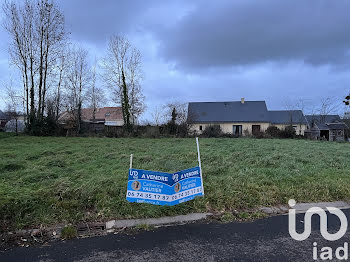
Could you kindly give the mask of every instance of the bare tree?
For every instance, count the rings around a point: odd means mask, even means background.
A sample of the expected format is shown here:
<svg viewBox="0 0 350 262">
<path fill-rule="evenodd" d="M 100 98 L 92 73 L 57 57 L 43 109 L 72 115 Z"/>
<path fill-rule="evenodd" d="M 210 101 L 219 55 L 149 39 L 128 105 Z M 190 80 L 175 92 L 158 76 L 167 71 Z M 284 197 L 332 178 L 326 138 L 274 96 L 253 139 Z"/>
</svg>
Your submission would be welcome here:
<svg viewBox="0 0 350 262">
<path fill-rule="evenodd" d="M 93 115 L 92 113 L 94 127 L 95 126 L 96 114 L 97 110 L 106 100 L 105 98 L 103 89 L 97 86 L 96 83 L 97 79 L 96 68 L 96 59 L 93 67 L 91 71 L 91 86 L 90 86 L 88 91 L 87 92 L 87 102 L 89 107 L 93 109 Z"/>
<path fill-rule="evenodd" d="M 23 97 L 16 92 L 12 87 L 12 80 L 8 86 L 6 86 L 6 92 L 7 100 L 6 98 L 7 109 L 6 113 L 10 118 L 11 120 L 15 120 L 15 128 L 16 136 L 18 133 L 18 119 L 20 115 L 21 100 L 22 101 L 23 101 Z"/>
<path fill-rule="evenodd" d="M 37 4 L 37 11 L 38 17 L 36 20 L 36 34 L 38 38 L 37 41 L 39 48 L 39 62 L 38 69 L 39 73 L 38 96 L 39 100 L 38 105 L 38 118 L 43 117 L 45 106 L 45 101 L 48 85 L 47 86 L 48 81 L 47 80 L 49 72 L 57 57 L 61 57 L 60 51 L 61 51 L 60 46 L 66 37 L 64 17 L 56 4 L 50 0 L 40 0 Z"/>
<path fill-rule="evenodd" d="M 139 116 L 144 112 L 145 108 L 144 100 L 145 98 L 142 92 L 140 84 L 140 80 L 142 76 L 141 67 L 141 55 L 138 50 L 134 49 L 130 58 L 130 61 L 127 66 L 128 68 L 128 77 L 127 81 L 129 88 L 129 97 L 130 109 L 131 121 L 134 126 Z"/>
<path fill-rule="evenodd" d="M 164 123 L 164 107 L 160 106 L 155 106 L 154 110 L 151 113 L 151 115 L 153 119 L 153 123 L 157 126 L 158 126 Z"/>
<path fill-rule="evenodd" d="M 168 122 L 173 121 L 174 121 L 174 123 L 179 125 L 187 123 L 187 103 L 183 103 L 178 101 L 172 101 L 174 102 L 167 103 L 165 107 L 166 108 L 165 112 L 166 116 Z"/>
<path fill-rule="evenodd" d="M 141 90 L 140 81 L 142 77 L 141 64 L 141 53 L 134 47 L 130 43 L 125 37 L 113 35 L 109 40 L 106 58 L 102 59 L 103 79 L 107 85 L 112 88 L 116 102 L 122 106 L 124 125 L 130 130 L 131 124 L 135 122 L 137 117 L 144 111 L 144 97 Z"/>
<path fill-rule="evenodd" d="M 60 112 L 61 112 L 62 96 L 62 90 L 66 81 L 67 74 L 69 62 L 68 61 L 69 59 L 67 49 L 68 51 L 67 46 L 63 46 L 63 47 L 57 60 L 56 66 L 54 70 L 56 78 L 56 89 L 53 96 L 54 96 L 53 101 L 54 112 L 57 122 Z"/>
<path fill-rule="evenodd" d="M 335 99 L 334 99 L 330 97 L 325 97 L 320 99 L 320 106 L 318 112 L 319 110 L 320 118 L 320 122 L 323 123 L 325 122 L 326 118 L 327 115 L 332 114 L 337 111 L 338 107 L 339 109 L 339 104 L 336 103 Z"/>
<path fill-rule="evenodd" d="M 25 97 L 26 113 L 29 125 L 37 118 L 42 119 L 44 115 L 45 104 L 47 93 L 50 72 L 52 71 L 60 52 L 60 46 L 66 37 L 64 17 L 54 0 L 25 0 L 21 3 L 14 1 L 6 1 L 3 5 L 4 14 L 5 14 L 4 26 L 9 34 L 10 38 L 9 54 L 12 62 L 21 72 Z"/>
<path fill-rule="evenodd" d="M 24 6 L 20 7 L 13 2 L 4 2 L 3 6 L 3 10 L 6 18 L 3 25 L 9 34 L 10 38 L 9 53 L 11 61 L 20 70 L 23 80 L 23 85 L 26 101 L 26 109 L 27 117 L 29 117 L 29 92 L 31 75 L 33 74 L 33 71 L 30 71 L 31 65 L 33 68 L 33 61 L 30 59 L 33 52 L 33 47 L 30 43 L 34 40 L 32 39 L 33 31 L 32 25 L 33 23 L 33 9 L 30 3 L 26 0 L 24 3 Z M 34 99 L 32 99 L 32 95 L 34 94 L 33 84 L 30 90 L 31 99 L 34 103 Z M 31 109 L 34 109 L 34 104 L 31 104 Z"/>
<path fill-rule="evenodd" d="M 290 99 L 286 99 L 284 102 L 284 107 L 288 112 L 289 110 L 289 118 L 290 124 L 292 127 L 293 123 L 297 123 L 299 126 L 299 135 L 303 134 L 302 133 L 302 128 L 303 122 L 304 124 L 306 120 L 304 115 L 305 111 L 305 110 L 309 110 L 309 106 L 306 99 L 301 98 L 297 98 L 299 99 L 292 100 Z M 303 113 L 301 114 L 295 114 L 295 117 L 294 115 L 294 111 L 296 111 L 299 110 Z M 294 120 L 293 118 L 294 116 Z"/>
<path fill-rule="evenodd" d="M 81 129 L 81 115 L 82 107 L 85 97 L 87 90 L 88 90 L 91 78 L 91 71 L 90 71 L 87 59 L 88 59 L 88 51 L 80 47 L 73 47 L 70 53 L 70 63 L 68 68 L 67 77 L 67 86 L 66 86 L 68 93 L 68 110 L 74 115 L 76 123 L 77 132 L 80 133 Z"/>
<path fill-rule="evenodd" d="M 97 63 L 95 59 L 95 62 L 91 72 L 91 85 L 89 90 L 87 94 L 88 101 L 89 105 L 89 107 L 93 108 L 93 119 L 95 119 L 96 115 L 97 108 L 101 107 L 103 103 L 107 102 L 106 101 L 104 91 L 102 88 L 97 86 L 97 82 L 96 65 Z"/>
</svg>

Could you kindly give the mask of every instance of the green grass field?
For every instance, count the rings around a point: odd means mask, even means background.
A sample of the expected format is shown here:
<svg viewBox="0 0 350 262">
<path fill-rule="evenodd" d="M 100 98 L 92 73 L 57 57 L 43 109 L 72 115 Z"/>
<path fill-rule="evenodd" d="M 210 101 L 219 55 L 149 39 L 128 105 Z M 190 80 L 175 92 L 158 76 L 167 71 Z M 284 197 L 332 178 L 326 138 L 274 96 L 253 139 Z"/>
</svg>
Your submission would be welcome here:
<svg viewBox="0 0 350 262">
<path fill-rule="evenodd" d="M 253 209 L 260 206 L 267 206 L 287 203 L 288 199 L 293 198 L 300 202 L 343 200 L 350 200 L 350 144 L 308 141 L 304 140 L 236 139 L 200 139 L 202 166 L 204 176 L 205 196 L 174 207 L 156 206 L 145 204 L 128 203 L 125 198 L 130 153 L 134 154 L 133 166 L 137 168 L 170 172 L 197 166 L 197 160 L 195 139 L 143 139 L 83 138 L 11 136 L 0 134 L 0 213 L 1 231 L 59 223 L 105 220 L 109 218 L 130 218 L 155 217 L 204 211 L 216 212 Z"/>
</svg>

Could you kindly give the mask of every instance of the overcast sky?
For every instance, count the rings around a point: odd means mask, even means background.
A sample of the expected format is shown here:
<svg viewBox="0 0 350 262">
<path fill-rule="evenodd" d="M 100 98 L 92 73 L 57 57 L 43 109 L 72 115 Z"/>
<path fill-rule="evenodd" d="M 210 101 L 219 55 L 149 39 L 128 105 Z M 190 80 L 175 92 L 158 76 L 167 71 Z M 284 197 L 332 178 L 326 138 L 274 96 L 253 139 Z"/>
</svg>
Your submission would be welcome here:
<svg viewBox="0 0 350 262">
<path fill-rule="evenodd" d="M 142 83 L 148 109 L 144 118 L 150 118 L 150 113 L 155 105 L 161 105 L 168 101 L 235 101 L 243 97 L 247 100 L 266 100 L 269 109 L 284 109 L 286 103 L 291 103 L 301 98 L 312 108 L 317 108 L 319 99 L 329 97 L 339 101 L 338 112 L 342 113 L 344 109 L 341 102 L 344 96 L 350 92 L 350 81 L 350 1 L 344 0 L 327 1 L 305 0 L 284 1 L 280 0 L 191 1 L 181 0 L 156 1 L 130 0 L 59 0 L 60 5 L 65 15 L 67 28 L 71 33 L 71 41 L 81 43 L 89 50 L 91 57 L 101 57 L 105 54 L 107 38 L 112 34 L 125 34 L 143 55 L 144 79 Z M 5 82 L 13 73 L 14 68 L 8 67 L 7 36 L 1 27 L 0 32 L 0 79 Z M 4 108 L 4 102 L 0 98 L 0 108 Z M 1 85 L 0 90 L 2 97 L 4 90 Z"/>
</svg>

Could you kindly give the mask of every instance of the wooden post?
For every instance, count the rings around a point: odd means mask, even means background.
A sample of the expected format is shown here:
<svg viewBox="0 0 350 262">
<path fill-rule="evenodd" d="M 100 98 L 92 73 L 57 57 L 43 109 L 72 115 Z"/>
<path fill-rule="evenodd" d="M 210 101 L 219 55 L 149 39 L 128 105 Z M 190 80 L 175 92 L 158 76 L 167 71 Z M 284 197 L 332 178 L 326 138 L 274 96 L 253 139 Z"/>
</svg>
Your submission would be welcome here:
<svg viewBox="0 0 350 262">
<path fill-rule="evenodd" d="M 204 196 L 204 192 L 203 179 L 201 165 L 200 153 L 199 146 L 199 141 L 197 136 L 196 138 L 197 149 L 198 155 L 198 160 L 200 172 L 201 180 L 201 185 L 203 194 Z"/>
<path fill-rule="evenodd" d="M 132 155 L 131 153 L 130 158 L 130 169 L 132 169 L 133 153 Z"/>
</svg>

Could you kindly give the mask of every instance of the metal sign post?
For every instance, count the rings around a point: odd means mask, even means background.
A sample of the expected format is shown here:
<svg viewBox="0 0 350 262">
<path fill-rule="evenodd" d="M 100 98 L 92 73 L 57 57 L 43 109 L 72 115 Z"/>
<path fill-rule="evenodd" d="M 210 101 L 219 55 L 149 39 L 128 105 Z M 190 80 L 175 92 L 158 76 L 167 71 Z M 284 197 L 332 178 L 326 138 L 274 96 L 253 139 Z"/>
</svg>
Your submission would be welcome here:
<svg viewBox="0 0 350 262">
<path fill-rule="evenodd" d="M 130 158 L 130 169 L 132 169 L 133 153 L 132 155 L 131 153 Z"/>
<path fill-rule="evenodd" d="M 196 139 L 197 148 L 198 156 L 198 160 L 200 172 L 201 181 L 201 185 L 203 194 L 204 196 L 204 191 L 203 180 L 203 176 L 201 166 L 200 152 L 199 147 L 199 141 L 197 136 Z"/>
</svg>

